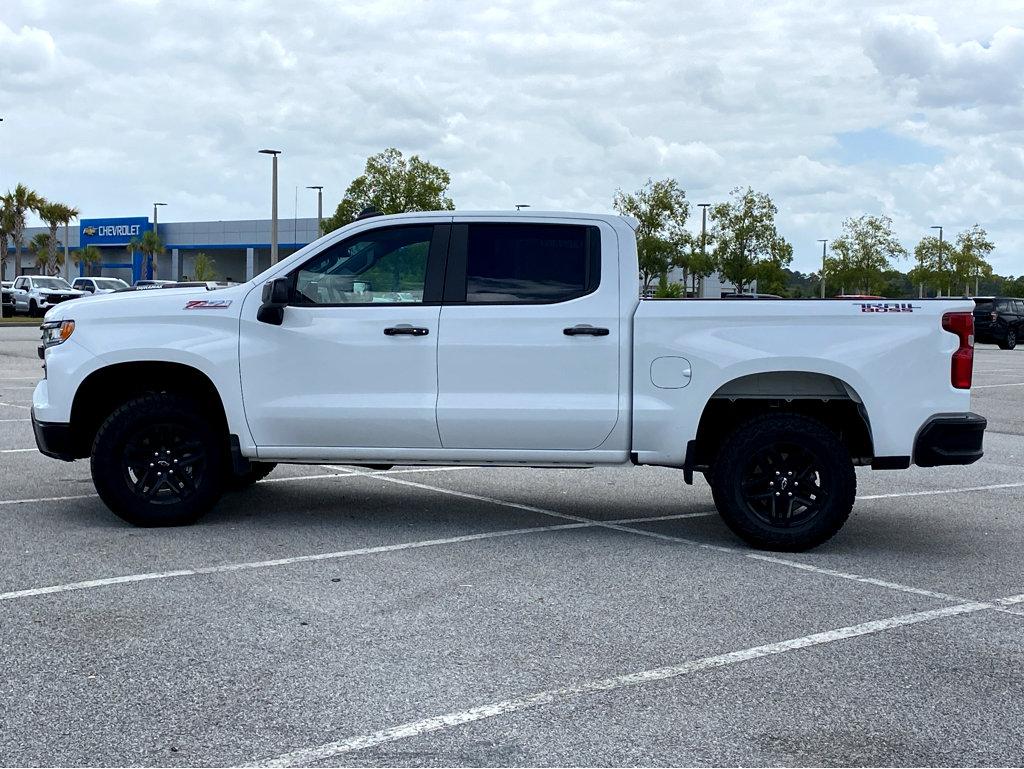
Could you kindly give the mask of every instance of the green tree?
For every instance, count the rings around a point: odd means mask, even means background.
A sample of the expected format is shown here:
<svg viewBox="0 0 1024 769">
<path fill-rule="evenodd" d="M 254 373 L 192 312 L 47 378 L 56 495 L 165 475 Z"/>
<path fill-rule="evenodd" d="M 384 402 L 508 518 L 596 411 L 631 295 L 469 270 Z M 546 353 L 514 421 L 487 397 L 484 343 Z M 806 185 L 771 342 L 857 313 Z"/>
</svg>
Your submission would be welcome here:
<svg viewBox="0 0 1024 769">
<path fill-rule="evenodd" d="M 407 159 L 397 148 L 389 148 L 368 158 L 363 173 L 351 182 L 333 216 L 325 218 L 321 225 L 323 234 L 335 230 L 353 221 L 364 208 L 372 207 L 384 214 L 391 214 L 415 211 L 454 210 L 454 202 L 447 194 L 451 176 L 448 171 L 415 155 Z"/>
<path fill-rule="evenodd" d="M 948 293 L 953 277 L 952 265 L 953 261 L 954 244 L 948 241 L 940 241 L 937 236 L 928 235 L 922 238 L 914 248 L 914 256 L 915 266 L 907 273 L 910 280 L 919 287 L 919 295 L 925 293 L 926 287 L 934 288 L 940 296 L 944 291 Z"/>
<path fill-rule="evenodd" d="M 157 279 L 157 257 L 165 252 L 165 248 L 161 240 L 156 232 L 152 230 L 146 230 L 138 242 L 137 248 L 146 258 L 146 263 L 147 267 L 145 274 L 153 279 Z"/>
<path fill-rule="evenodd" d="M 6 279 L 6 262 L 8 254 L 9 245 L 14 233 L 14 214 L 13 209 L 8 203 L 7 196 L 0 196 L 0 279 Z"/>
<path fill-rule="evenodd" d="M 863 215 L 857 218 L 849 218 L 843 222 L 843 234 L 829 245 L 833 256 L 826 259 L 826 279 L 834 287 L 837 283 L 843 293 L 850 289 L 866 294 L 877 294 L 885 290 L 888 283 L 884 275 L 892 266 L 892 260 L 907 257 L 906 249 L 899 243 L 892 229 L 892 220 L 886 216 Z"/>
<path fill-rule="evenodd" d="M 793 255 L 793 246 L 780 236 L 777 236 L 772 243 L 768 256 L 760 261 L 756 270 L 756 277 L 759 293 L 769 293 L 784 296 L 788 293 L 787 289 L 790 274 L 787 268 L 792 261 Z"/>
<path fill-rule="evenodd" d="M 37 233 L 28 244 L 29 253 L 35 258 L 36 265 L 43 275 L 55 275 L 59 273 L 59 268 L 63 263 L 63 253 L 59 255 L 59 263 L 57 259 L 57 251 L 48 233 Z"/>
<path fill-rule="evenodd" d="M 79 211 L 75 208 L 66 204 L 47 201 L 38 209 L 38 215 L 47 225 L 49 229 L 49 242 L 51 250 L 47 261 L 52 265 L 64 265 L 63 253 L 59 258 L 56 252 L 57 247 L 61 245 L 57 236 L 58 226 L 66 224 L 79 215 Z"/>
<path fill-rule="evenodd" d="M 753 281 L 761 277 L 775 276 L 777 267 L 788 265 L 792 259 L 792 249 L 778 233 L 775 224 L 776 206 L 767 194 L 756 192 L 749 187 L 745 190 L 737 187 L 731 191 L 729 201 L 717 204 L 710 209 L 715 262 L 720 273 L 741 292 Z"/>
<path fill-rule="evenodd" d="M 633 217 L 638 223 L 636 235 L 640 274 L 643 291 L 647 292 L 655 279 L 665 275 L 672 266 L 683 266 L 682 261 L 690 237 L 684 226 L 689 214 L 689 205 L 684 192 L 674 178 L 655 181 L 649 179 L 642 188 L 631 194 L 625 193 L 620 189 L 616 191 L 613 201 L 614 208 L 620 214 Z"/>
<path fill-rule="evenodd" d="M 977 294 L 981 278 L 989 278 L 992 274 L 992 268 L 987 259 L 995 247 L 984 228 L 977 224 L 957 235 L 955 248 L 952 254 L 952 272 L 956 287 L 963 286 L 965 295 L 970 295 L 970 283 L 973 282 Z"/>
<path fill-rule="evenodd" d="M 99 264 L 101 257 L 101 252 L 95 245 L 87 245 L 75 252 L 74 261 L 76 265 L 83 265 L 83 270 L 85 275 L 92 275 L 95 265 Z"/>
<path fill-rule="evenodd" d="M 13 191 L 9 191 L 3 198 L 5 207 L 11 210 L 11 235 L 15 248 L 15 262 L 14 277 L 21 275 L 20 257 L 24 244 L 24 233 L 28 211 L 38 211 L 45 203 L 44 198 L 34 191 L 19 182 Z"/>
<path fill-rule="evenodd" d="M 204 252 L 199 252 L 195 257 L 193 266 L 194 274 L 193 279 L 199 281 L 211 281 L 216 279 L 217 275 L 215 267 L 215 261 Z"/>
</svg>

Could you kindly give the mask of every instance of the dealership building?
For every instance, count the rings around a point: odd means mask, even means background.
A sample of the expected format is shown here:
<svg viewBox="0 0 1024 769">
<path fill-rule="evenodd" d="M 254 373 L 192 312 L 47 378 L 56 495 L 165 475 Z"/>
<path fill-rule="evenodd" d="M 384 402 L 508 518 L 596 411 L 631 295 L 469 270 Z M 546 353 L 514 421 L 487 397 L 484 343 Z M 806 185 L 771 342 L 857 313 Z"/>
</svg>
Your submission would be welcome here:
<svg viewBox="0 0 1024 769">
<path fill-rule="evenodd" d="M 157 223 L 158 233 L 166 251 L 158 257 L 154 277 L 175 280 L 194 278 L 195 257 L 202 252 L 212 259 L 217 280 L 245 281 L 270 267 L 271 220 L 260 220 L 245 220 Z M 143 276 L 143 257 L 140 253 L 130 254 L 126 247 L 133 238 L 140 238 L 145 231 L 154 228 L 149 217 L 83 218 L 77 225 L 68 228 L 69 263 L 60 274 L 73 278 L 84 273 L 84 266 L 76 263 L 76 251 L 87 245 L 97 246 L 101 256 L 99 264 L 94 265 L 90 274 L 121 278 L 130 284 Z M 318 221 L 315 217 L 278 220 L 279 259 L 288 255 L 318 238 Z M 38 274 L 40 270 L 33 255 L 28 252 L 27 245 L 37 233 L 48 233 L 48 228 L 26 228 L 24 239 L 25 249 L 21 255 L 22 274 Z M 12 280 L 14 275 L 14 247 L 10 244 L 3 280 Z M 58 231 L 58 239 L 63 250 L 64 230 L 62 226 Z"/>
</svg>

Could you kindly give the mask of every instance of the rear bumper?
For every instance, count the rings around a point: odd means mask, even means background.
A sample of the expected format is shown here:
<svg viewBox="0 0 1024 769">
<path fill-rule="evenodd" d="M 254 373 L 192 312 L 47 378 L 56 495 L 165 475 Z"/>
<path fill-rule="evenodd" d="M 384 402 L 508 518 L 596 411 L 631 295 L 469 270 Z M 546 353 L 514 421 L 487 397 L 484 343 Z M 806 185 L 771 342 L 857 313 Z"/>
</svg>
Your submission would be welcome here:
<svg viewBox="0 0 1024 769">
<path fill-rule="evenodd" d="M 37 421 L 34 410 L 32 410 L 32 426 L 38 450 L 44 455 L 65 461 L 72 461 L 76 458 L 72 449 L 72 437 L 70 424 L 64 423 L 49 423 Z"/>
<path fill-rule="evenodd" d="M 964 413 L 937 415 L 928 420 L 918 433 L 914 447 L 914 464 L 925 467 L 948 465 L 965 465 L 974 463 L 983 456 L 983 438 L 987 420 L 979 415 L 968 412 Z"/>
</svg>

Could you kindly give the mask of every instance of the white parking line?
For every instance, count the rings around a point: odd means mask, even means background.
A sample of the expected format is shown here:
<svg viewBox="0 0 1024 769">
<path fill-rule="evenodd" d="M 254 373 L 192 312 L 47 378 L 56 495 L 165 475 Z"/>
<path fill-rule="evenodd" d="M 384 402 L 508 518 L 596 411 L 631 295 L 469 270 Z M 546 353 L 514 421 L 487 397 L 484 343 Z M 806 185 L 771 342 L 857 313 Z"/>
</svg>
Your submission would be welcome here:
<svg viewBox="0 0 1024 769">
<path fill-rule="evenodd" d="M 622 521 L 601 521 L 522 504 L 444 488 L 407 480 L 381 476 L 383 481 L 476 500 L 578 522 L 589 522 L 596 526 L 661 540 L 694 546 L 703 549 L 732 554 L 756 560 L 765 561 L 825 576 L 857 582 L 896 591 L 956 602 L 967 600 L 966 598 L 852 573 L 842 572 L 787 559 L 694 540 L 625 526 Z"/>
<path fill-rule="evenodd" d="M 974 385 L 972 389 L 979 389 L 990 388 L 1003 387 L 1024 386 L 1024 382 L 1019 382 L 1015 383 L 992 384 L 982 385 Z"/>
<path fill-rule="evenodd" d="M 252 766 L 282 767 L 309 766 L 333 757 L 486 719 L 570 700 L 582 695 L 612 691 L 680 677 L 753 660 L 879 633 L 924 622 L 971 614 L 1024 600 L 1024 596 L 1014 596 L 987 602 L 968 602 L 946 607 L 896 616 L 838 628 L 805 636 L 676 664 L 539 692 L 519 698 L 500 701 L 464 710 L 419 720 L 367 734 L 296 750 L 265 760 L 254 762 Z"/>
<path fill-rule="evenodd" d="M 927 490 L 884 494 L 866 495 L 858 496 L 857 500 L 868 500 L 909 497 L 954 494 L 968 492 L 993 490 L 1024 487 L 1024 482 L 1019 483 L 1009 483 L 935 490 Z"/>
<path fill-rule="evenodd" d="M 598 523 L 581 522 L 575 523 L 502 530 L 430 540 L 425 540 L 341 551 L 250 562 L 239 562 L 213 566 L 134 574 L 40 587 L 0 593 L 0 601 L 90 589 L 115 585 L 206 574 L 223 573 L 317 561 L 335 560 L 358 556 L 383 553 L 461 543 L 479 540 L 528 535 L 533 533 L 598 527 Z M 647 519 L 624 519 L 628 522 L 640 522 Z M 679 517 L 692 517 L 696 514 L 683 514 Z"/>
<path fill-rule="evenodd" d="M 6 407 L 26 409 L 27 410 L 31 410 L 31 406 L 26 406 L 18 404 L 13 404 L 4 402 L 0 402 L 0 406 Z"/>
<path fill-rule="evenodd" d="M 0 453 L 21 453 L 34 452 L 39 450 L 35 448 L 19 448 L 17 449 L 0 449 Z"/>
<path fill-rule="evenodd" d="M 6 419 L 0 419 L 0 423 L 15 422 L 28 422 L 32 421 L 28 418 L 8 418 Z"/>
</svg>

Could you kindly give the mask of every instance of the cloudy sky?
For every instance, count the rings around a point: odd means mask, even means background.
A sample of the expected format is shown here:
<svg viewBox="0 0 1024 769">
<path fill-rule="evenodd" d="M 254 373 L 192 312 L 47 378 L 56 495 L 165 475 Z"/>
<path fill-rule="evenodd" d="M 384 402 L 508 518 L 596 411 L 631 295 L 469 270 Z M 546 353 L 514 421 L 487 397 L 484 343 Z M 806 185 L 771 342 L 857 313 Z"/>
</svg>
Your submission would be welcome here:
<svg viewBox="0 0 1024 769">
<path fill-rule="evenodd" d="M 978 221 L 995 237 L 994 267 L 1000 273 L 1024 273 L 1024 8 L 1020 2 L 677 2 L 388 2 L 233 0 L 1 0 L 0 22 L 0 190 L 22 181 L 47 196 L 77 205 L 85 216 L 149 215 L 152 200 L 167 201 L 162 220 L 255 218 L 269 216 L 269 160 L 255 151 L 267 145 L 281 150 L 281 215 L 293 216 L 295 186 L 299 187 L 298 216 L 315 216 L 315 198 L 305 185 L 325 185 L 325 208 L 331 210 L 368 155 L 390 146 L 421 155 L 453 172 L 452 194 L 459 208 L 490 209 L 525 202 L 541 208 L 609 211 L 615 188 L 635 189 L 648 178 L 676 177 L 694 202 L 719 201 L 738 184 L 769 192 L 778 204 L 780 228 L 795 246 L 795 266 L 810 272 L 820 260 L 819 238 L 835 236 L 844 218 L 867 213 L 890 215 L 909 249 L 934 224 L 944 224 L 948 237 Z"/>
</svg>

